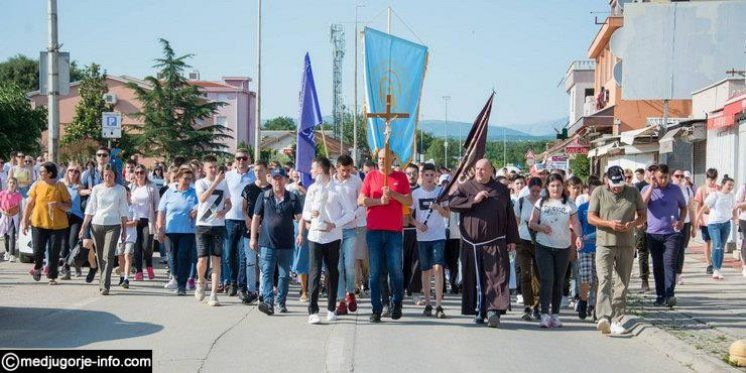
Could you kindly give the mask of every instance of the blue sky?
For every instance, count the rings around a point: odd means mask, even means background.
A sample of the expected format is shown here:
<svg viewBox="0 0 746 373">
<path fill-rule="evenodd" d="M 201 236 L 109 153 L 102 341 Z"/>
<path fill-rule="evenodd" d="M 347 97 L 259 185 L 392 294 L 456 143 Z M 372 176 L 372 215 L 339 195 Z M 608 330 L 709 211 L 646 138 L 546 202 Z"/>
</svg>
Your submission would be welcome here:
<svg viewBox="0 0 746 373">
<path fill-rule="evenodd" d="M 385 7 L 391 6 L 416 34 L 395 17 L 391 33 L 428 45 L 430 53 L 421 106 L 421 118 L 442 120 L 444 112 L 443 95 L 451 95 L 447 113 L 450 120 L 473 121 L 493 86 L 498 93 L 491 120 L 493 124 L 529 123 L 567 116 L 568 97 L 558 84 L 571 60 L 585 58 L 588 47 L 598 28 L 590 11 L 606 11 L 609 3 L 604 0 L 398 0 L 359 0 L 359 21 L 385 31 L 386 23 Z M 60 41 L 73 59 L 84 65 L 94 62 L 101 64 L 110 74 L 141 77 L 153 74 L 153 59 L 160 56 L 159 37 L 168 39 L 178 54 L 195 53 L 190 63 L 207 80 L 217 80 L 222 76 L 255 75 L 256 0 L 58 0 Z M 329 24 L 342 23 L 347 34 L 344 83 L 345 103 L 351 107 L 353 99 L 353 56 L 355 0 L 263 0 L 263 119 L 281 115 L 298 116 L 297 99 L 301 79 L 303 55 L 310 51 L 323 115 L 330 115 L 332 104 L 332 49 L 329 39 Z M 36 57 L 47 44 L 46 0 L 3 0 L 0 6 L 0 61 L 18 53 Z M 359 96 L 362 103 L 362 82 L 360 78 Z"/>
</svg>

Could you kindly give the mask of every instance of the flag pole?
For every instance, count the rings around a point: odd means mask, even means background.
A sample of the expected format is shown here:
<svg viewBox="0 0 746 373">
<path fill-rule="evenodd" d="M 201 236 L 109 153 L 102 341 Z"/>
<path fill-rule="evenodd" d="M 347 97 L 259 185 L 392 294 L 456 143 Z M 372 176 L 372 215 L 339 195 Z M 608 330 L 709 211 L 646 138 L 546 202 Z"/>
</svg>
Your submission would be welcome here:
<svg viewBox="0 0 746 373">
<path fill-rule="evenodd" d="M 323 122 L 320 127 L 320 131 L 322 136 L 322 141 L 324 145 L 324 150 L 326 159 L 327 158 L 329 158 L 328 148 L 325 133 L 323 127 Z"/>
</svg>

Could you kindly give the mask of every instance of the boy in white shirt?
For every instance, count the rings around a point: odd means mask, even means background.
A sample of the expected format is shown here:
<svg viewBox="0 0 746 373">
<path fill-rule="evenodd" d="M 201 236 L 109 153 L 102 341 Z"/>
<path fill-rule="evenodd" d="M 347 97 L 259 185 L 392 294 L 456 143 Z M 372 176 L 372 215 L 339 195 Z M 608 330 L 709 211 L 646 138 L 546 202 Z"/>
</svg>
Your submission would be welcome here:
<svg viewBox="0 0 746 373">
<path fill-rule="evenodd" d="M 131 192 L 129 188 L 125 186 L 127 192 L 128 216 L 126 226 L 125 238 L 117 244 L 116 256 L 120 265 L 124 264 L 123 268 L 120 272 L 120 279 L 119 284 L 122 288 L 127 289 L 129 288 L 129 280 L 128 278 L 132 262 L 132 257 L 134 250 L 134 246 L 137 239 L 137 225 L 138 221 L 134 218 L 135 214 L 133 205 L 131 203 Z"/>
<path fill-rule="evenodd" d="M 436 170 L 433 164 L 424 164 L 422 171 L 422 183 L 421 187 L 412 192 L 413 206 L 415 213 L 414 225 L 416 229 L 420 268 L 422 272 L 422 289 L 425 301 L 425 309 L 423 313 L 426 316 L 431 316 L 433 311 L 430 301 L 430 289 L 431 277 L 435 277 L 436 318 L 446 318 L 442 307 L 443 291 L 443 267 L 445 263 L 444 252 L 445 248 L 446 230 L 444 218 L 449 217 L 449 209 L 439 206 L 436 202 L 441 190 L 436 187 Z"/>
</svg>

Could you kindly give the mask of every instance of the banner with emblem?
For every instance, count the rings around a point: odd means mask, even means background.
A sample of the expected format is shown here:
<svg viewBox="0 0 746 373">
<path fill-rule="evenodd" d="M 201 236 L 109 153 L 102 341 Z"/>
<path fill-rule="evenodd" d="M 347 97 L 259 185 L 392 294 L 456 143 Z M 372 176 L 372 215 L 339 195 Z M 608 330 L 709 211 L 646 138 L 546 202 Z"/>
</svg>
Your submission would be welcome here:
<svg viewBox="0 0 746 373">
<path fill-rule="evenodd" d="M 409 118 L 395 120 L 391 124 L 390 147 L 395 156 L 403 163 L 411 162 L 413 155 L 413 145 L 418 109 L 426 68 L 428 52 L 427 47 L 371 28 L 364 28 L 364 77 L 366 89 L 366 104 L 367 112 L 374 113 L 386 111 L 386 97 L 391 94 L 391 112 L 409 113 Z M 385 147 L 385 120 L 380 118 L 368 118 L 367 141 L 372 152 Z"/>
</svg>

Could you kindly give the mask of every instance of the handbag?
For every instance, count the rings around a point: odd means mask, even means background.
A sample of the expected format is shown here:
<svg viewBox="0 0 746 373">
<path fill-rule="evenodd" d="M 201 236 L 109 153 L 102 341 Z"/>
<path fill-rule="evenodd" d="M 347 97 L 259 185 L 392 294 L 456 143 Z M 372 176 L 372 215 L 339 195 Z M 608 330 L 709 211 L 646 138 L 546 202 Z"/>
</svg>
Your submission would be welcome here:
<svg viewBox="0 0 746 373">
<path fill-rule="evenodd" d="M 72 249 L 68 257 L 68 265 L 72 267 L 82 267 L 88 259 L 88 249 L 83 247 L 82 241 L 78 241 Z"/>
</svg>

